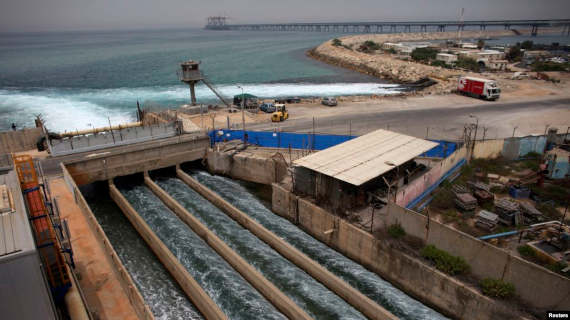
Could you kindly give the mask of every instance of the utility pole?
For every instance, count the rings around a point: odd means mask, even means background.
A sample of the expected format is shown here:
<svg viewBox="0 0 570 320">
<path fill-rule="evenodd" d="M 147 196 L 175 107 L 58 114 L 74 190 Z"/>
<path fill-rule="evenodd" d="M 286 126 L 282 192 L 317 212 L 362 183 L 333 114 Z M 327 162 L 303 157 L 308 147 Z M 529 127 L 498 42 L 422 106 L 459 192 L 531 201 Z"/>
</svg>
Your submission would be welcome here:
<svg viewBox="0 0 570 320">
<path fill-rule="evenodd" d="M 469 117 L 471 118 L 475 118 L 476 120 L 475 129 L 475 133 L 474 138 L 472 142 L 471 149 L 471 153 L 470 158 L 473 158 L 473 154 L 474 152 L 477 135 L 478 130 L 478 126 L 479 118 L 475 116 L 472 114 L 470 114 Z"/>
<path fill-rule="evenodd" d="M 244 145 L 246 144 L 245 129 L 245 116 L 244 112 L 245 106 L 244 93 L 244 89 L 240 86 L 238 85 L 237 87 L 241 89 L 242 93 L 241 97 L 242 111 L 242 136 Z"/>
<path fill-rule="evenodd" d="M 517 126 L 516 125 L 513 129 L 513 132 L 512 136 L 514 139 L 516 129 L 519 127 Z"/>
</svg>

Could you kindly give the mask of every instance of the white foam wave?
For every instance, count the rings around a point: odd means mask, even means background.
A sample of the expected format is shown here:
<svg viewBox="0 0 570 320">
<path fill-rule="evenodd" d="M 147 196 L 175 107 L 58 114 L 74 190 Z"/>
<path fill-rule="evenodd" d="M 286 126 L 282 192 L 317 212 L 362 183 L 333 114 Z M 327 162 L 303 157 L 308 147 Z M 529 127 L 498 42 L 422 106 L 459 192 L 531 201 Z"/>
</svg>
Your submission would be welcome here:
<svg viewBox="0 0 570 320">
<path fill-rule="evenodd" d="M 54 131 L 66 131 L 108 125 L 108 118 L 115 124 L 134 120 L 136 102 L 154 101 L 156 105 L 171 108 L 189 102 L 189 88 L 183 85 L 172 86 L 104 89 L 69 89 L 59 88 L 30 90 L 16 89 L 0 89 L 0 128 L 14 122 L 21 126 L 32 126 L 35 115 L 40 114 L 46 119 L 48 128 Z M 387 95 L 399 93 L 399 85 L 372 83 L 346 83 L 316 84 L 306 83 L 284 84 L 246 84 L 242 85 L 245 92 L 264 98 L 295 96 L 301 97 L 318 96 L 360 95 Z M 195 89 L 199 101 L 205 103 L 217 103 L 217 97 L 204 85 L 200 85 Z M 243 92 L 235 85 L 220 85 L 216 88 L 228 99 Z"/>
</svg>

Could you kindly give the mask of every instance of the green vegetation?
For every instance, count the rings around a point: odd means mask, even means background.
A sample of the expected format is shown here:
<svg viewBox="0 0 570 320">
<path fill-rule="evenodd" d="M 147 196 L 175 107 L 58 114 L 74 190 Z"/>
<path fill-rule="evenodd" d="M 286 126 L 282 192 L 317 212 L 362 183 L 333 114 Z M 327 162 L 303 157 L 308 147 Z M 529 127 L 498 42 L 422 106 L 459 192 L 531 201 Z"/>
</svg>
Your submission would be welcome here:
<svg viewBox="0 0 570 320">
<path fill-rule="evenodd" d="M 335 46 L 342 46 L 342 41 L 340 39 L 336 38 L 332 40 L 332 45 Z"/>
<path fill-rule="evenodd" d="M 439 67 L 448 68 L 448 69 L 452 67 L 443 61 L 437 60 L 435 60 L 431 62 L 431 65 L 434 66 Z"/>
<path fill-rule="evenodd" d="M 479 282 L 482 289 L 483 294 L 495 298 L 506 299 L 514 296 L 515 292 L 515 288 L 513 284 L 499 279 L 486 278 Z"/>
<path fill-rule="evenodd" d="M 442 188 L 444 189 L 440 189 L 435 195 L 434 198 L 430 204 L 432 207 L 440 209 L 449 209 L 454 207 L 454 199 L 455 197 L 452 191 L 448 189 Z"/>
<path fill-rule="evenodd" d="M 378 50 L 382 47 L 377 43 L 376 43 L 373 41 L 367 40 L 369 41 L 365 41 L 364 44 L 366 46 L 370 49 L 373 50 Z"/>
<path fill-rule="evenodd" d="M 476 60 L 475 60 L 471 58 L 459 58 L 456 63 L 456 67 L 466 69 L 474 72 L 478 72 L 480 71 L 480 67 Z"/>
<path fill-rule="evenodd" d="M 528 245 L 522 245 L 524 246 L 519 246 L 517 249 L 519 253 L 522 257 L 529 258 L 527 259 L 534 260 L 536 257 L 536 252 L 533 248 Z"/>
<path fill-rule="evenodd" d="M 411 58 L 415 61 L 429 62 L 430 61 L 436 58 L 436 56 L 438 52 L 436 49 L 428 48 L 417 48 L 413 50 L 411 54 Z"/>
<path fill-rule="evenodd" d="M 558 63 L 550 61 L 538 61 L 534 63 L 531 66 L 532 71 L 539 72 L 560 71 L 566 71 L 570 68 L 570 64 L 568 63 Z"/>
<path fill-rule="evenodd" d="M 398 52 L 393 48 L 388 48 L 390 49 L 386 50 L 386 51 L 391 54 L 395 54 Z"/>
<path fill-rule="evenodd" d="M 390 236 L 396 239 L 398 239 L 402 237 L 406 234 L 404 229 L 402 228 L 400 224 L 393 224 L 389 226 L 387 231 Z"/>
<path fill-rule="evenodd" d="M 550 264 L 546 266 L 548 269 L 556 273 L 561 274 L 568 277 L 569 276 L 565 274 L 561 271 L 568 266 L 566 264 L 562 262 L 555 262 L 557 263 Z"/>
<path fill-rule="evenodd" d="M 450 254 L 443 250 L 439 249 L 433 245 L 427 245 L 420 252 L 423 257 L 429 260 L 434 263 L 437 269 L 450 275 L 464 274 L 468 272 L 470 268 L 463 258 L 454 256 Z"/>
<path fill-rule="evenodd" d="M 477 43 L 477 47 L 480 51 L 485 45 L 485 41 L 481 39 L 479 39 Z"/>
<path fill-rule="evenodd" d="M 521 48 L 519 44 L 509 48 L 509 50 L 506 55 L 506 59 L 512 62 L 515 61 L 520 61 L 522 57 L 522 53 Z"/>
<path fill-rule="evenodd" d="M 531 186 L 531 190 L 536 194 L 537 194 L 542 201 L 546 201 L 551 200 L 561 206 L 565 206 L 568 200 L 568 196 L 570 193 L 570 186 L 567 185 L 569 184 L 563 185 L 549 184 L 545 184 L 543 187 Z"/>
<path fill-rule="evenodd" d="M 524 41 L 520 44 L 520 48 L 526 50 L 530 50 L 532 49 L 534 45 L 533 41 L 527 40 L 525 41 Z"/>
</svg>

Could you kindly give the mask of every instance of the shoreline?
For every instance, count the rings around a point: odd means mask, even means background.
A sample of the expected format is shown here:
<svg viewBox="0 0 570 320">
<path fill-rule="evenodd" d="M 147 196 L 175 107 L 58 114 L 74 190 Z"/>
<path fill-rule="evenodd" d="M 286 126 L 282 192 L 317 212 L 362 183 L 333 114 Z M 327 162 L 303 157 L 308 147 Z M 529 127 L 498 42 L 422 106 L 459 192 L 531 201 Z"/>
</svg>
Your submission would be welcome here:
<svg viewBox="0 0 570 320">
<path fill-rule="evenodd" d="M 436 80 L 438 84 L 419 90 L 410 90 L 404 93 L 411 94 L 450 94 L 455 88 L 455 79 L 461 75 L 472 75 L 479 76 L 483 74 L 450 69 L 397 59 L 387 54 L 369 54 L 338 46 L 333 46 L 331 39 L 314 48 L 307 50 L 306 55 L 311 58 L 325 63 L 348 69 L 402 85 L 410 84 L 423 78 L 428 78 Z M 338 38 L 346 46 L 356 45 L 368 41 L 373 41 L 380 44 L 387 42 L 444 40 L 457 38 L 457 32 L 432 32 L 428 33 L 408 33 L 351 35 Z M 491 30 L 487 31 L 463 31 L 460 39 L 485 39 L 512 36 L 523 36 L 530 34 L 530 30 Z M 500 78 L 512 72 L 485 73 L 492 78 Z M 559 32 L 557 28 L 538 30 L 541 35 Z"/>
</svg>

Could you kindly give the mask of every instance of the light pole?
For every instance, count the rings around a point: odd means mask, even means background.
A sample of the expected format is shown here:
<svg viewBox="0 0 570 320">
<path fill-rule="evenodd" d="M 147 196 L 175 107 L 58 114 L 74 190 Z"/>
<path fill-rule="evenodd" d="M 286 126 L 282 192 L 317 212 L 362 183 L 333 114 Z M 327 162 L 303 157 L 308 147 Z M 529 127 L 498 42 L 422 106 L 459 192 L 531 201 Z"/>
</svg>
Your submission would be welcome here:
<svg viewBox="0 0 570 320">
<path fill-rule="evenodd" d="M 246 142 L 245 133 L 245 116 L 244 112 L 245 106 L 244 93 L 244 89 L 240 86 L 239 85 L 237 86 L 242 92 L 241 98 L 242 110 L 242 136 L 244 145 L 244 147 Z"/>
<path fill-rule="evenodd" d="M 470 158 L 473 158 L 473 156 L 476 140 L 477 136 L 478 126 L 479 118 L 472 114 L 470 114 L 469 117 L 471 118 L 475 118 L 476 120 L 475 129 L 475 133 L 474 138 L 472 142 L 471 150 L 471 154 Z"/>
</svg>

